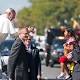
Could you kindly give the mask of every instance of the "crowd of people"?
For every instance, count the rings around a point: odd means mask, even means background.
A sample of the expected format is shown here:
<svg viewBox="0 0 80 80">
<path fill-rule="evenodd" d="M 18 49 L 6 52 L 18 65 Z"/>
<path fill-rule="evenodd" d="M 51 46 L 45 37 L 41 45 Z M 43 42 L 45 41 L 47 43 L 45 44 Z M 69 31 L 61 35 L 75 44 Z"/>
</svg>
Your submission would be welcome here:
<svg viewBox="0 0 80 80">
<path fill-rule="evenodd" d="M 79 65 L 80 55 L 79 57 L 80 53 L 80 47 L 79 40 L 80 42 L 80 38 L 79 34 L 77 38 L 76 39 L 76 35 L 75 31 L 74 31 L 71 29 L 67 29 L 64 31 L 64 35 L 66 39 L 66 43 L 64 45 L 64 55 L 59 58 L 59 60 L 61 68 L 61 72 L 59 76 L 57 77 L 58 79 L 62 78 L 67 80 L 69 78 L 72 76 L 72 78 L 72 80 L 79 80 L 80 79 L 79 75 L 75 73 L 75 68 L 77 64 L 79 64 L 76 69 L 79 69 L 80 63 Z M 73 74 L 71 75 L 70 69 L 69 68 L 71 67 L 68 67 L 68 64 L 71 63 L 73 62 L 75 66 L 74 69 Z M 79 72 L 79 74 L 80 74 L 80 73 Z M 75 74 L 76 74 L 76 75 L 75 76 Z"/>
<path fill-rule="evenodd" d="M 63 79 L 67 80 L 71 78 L 73 80 L 80 80 L 79 74 L 80 74 L 78 71 L 80 70 L 79 68 L 80 66 L 80 55 L 79 57 L 80 53 L 80 30 L 79 26 L 78 29 L 74 29 L 65 27 L 61 27 L 61 31 L 63 32 L 61 36 L 63 36 L 63 39 L 67 40 L 66 41 L 64 45 L 63 44 L 64 50 L 63 54 L 64 53 L 60 58 L 59 56 L 60 69 L 61 71 L 59 76 L 57 76 L 57 79 Z M 51 32 L 52 29 L 49 28 L 47 33 L 48 35 L 47 34 L 47 39 L 46 44 L 47 42 L 46 47 L 47 56 L 46 59 L 46 66 L 50 66 L 50 60 L 49 62 L 51 55 L 51 50 L 52 44 L 52 40 L 56 39 L 55 38 L 54 32 Z M 72 68 L 73 72 L 72 72 L 70 68 L 71 68 L 71 64 L 74 64 L 72 65 L 73 69 Z M 61 33 L 57 33 L 55 34 L 59 34 Z"/>
<path fill-rule="evenodd" d="M 31 31 L 30 28 L 24 28 L 19 31 L 19 36 L 14 43 L 11 50 L 11 54 L 9 58 L 8 70 L 9 78 L 12 80 L 38 80 L 37 76 L 38 77 L 41 77 L 41 64 L 40 60 L 39 51 L 36 47 L 35 45 L 34 47 L 35 43 L 33 46 L 32 40 L 32 36 L 30 34 Z"/>
<path fill-rule="evenodd" d="M 36 80 L 40 79 L 41 75 L 41 63 L 39 53 L 39 49 L 37 49 L 34 41 L 34 37 L 33 35 L 35 31 L 35 28 L 34 27 L 26 26 L 25 27 L 19 30 L 17 34 L 17 38 L 16 38 L 15 42 L 14 42 L 12 47 L 11 50 L 8 63 L 7 72 L 9 79 L 10 80 Z M 0 15 L 0 42 L 4 41 L 8 35 L 15 36 L 16 31 L 15 30 L 13 23 L 14 18 L 15 20 L 16 13 L 14 9 L 10 8 L 8 8 L 4 13 Z"/>
<path fill-rule="evenodd" d="M 35 44 L 33 35 L 35 30 L 34 27 L 26 26 L 25 27 L 20 29 L 18 33 L 17 37 L 13 45 L 12 46 L 8 62 L 7 72 L 8 74 L 9 80 L 36 80 L 41 79 L 41 62 L 39 53 L 39 49 L 37 48 Z M 62 78 L 67 79 L 71 77 L 70 71 L 67 65 L 68 63 L 73 62 L 75 64 L 74 69 L 72 75 L 72 80 L 80 80 L 80 75 L 79 77 L 80 71 L 80 31 L 76 32 L 75 32 L 71 29 L 67 29 L 67 27 L 64 31 L 64 36 L 66 40 L 66 43 L 62 46 L 64 46 L 64 55 L 59 58 L 60 66 L 61 70 L 60 74 L 57 78 L 57 79 L 61 79 Z M 16 13 L 14 9 L 10 8 L 6 10 L 4 14 L 0 15 L 0 42 L 4 40 L 6 39 L 4 38 L 6 38 L 8 34 L 12 35 L 16 33 L 15 29 L 14 31 L 14 26 L 12 22 L 14 19 L 16 15 Z M 48 48 L 47 53 L 49 53 L 46 60 L 47 64 L 45 65 L 48 66 L 49 64 L 49 60 L 48 60 L 50 57 L 50 50 L 51 46 L 47 46 L 47 50 Z M 52 44 L 52 41 L 49 42 L 50 45 Z M 54 37 L 50 37 L 51 39 L 52 40 L 53 38 Z M 50 36 L 52 35 L 50 34 L 49 34 Z M 75 35 L 76 34 L 78 35 Z M 48 43 L 48 40 L 47 41 Z"/>
</svg>

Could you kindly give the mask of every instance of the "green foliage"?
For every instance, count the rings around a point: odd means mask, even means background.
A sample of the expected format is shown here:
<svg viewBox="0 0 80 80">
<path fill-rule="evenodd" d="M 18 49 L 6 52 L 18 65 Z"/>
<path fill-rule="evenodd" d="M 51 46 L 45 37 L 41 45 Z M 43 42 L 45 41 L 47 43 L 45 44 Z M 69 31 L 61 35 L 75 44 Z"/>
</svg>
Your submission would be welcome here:
<svg viewBox="0 0 80 80">
<path fill-rule="evenodd" d="M 30 0 L 28 1 L 32 2 L 32 7 L 28 8 L 24 8 L 18 13 L 17 17 L 19 26 L 22 27 L 27 24 L 30 25 L 36 25 L 34 26 L 38 29 L 37 33 L 38 31 L 38 34 L 43 34 L 45 27 L 50 26 L 56 27 L 58 26 L 58 22 L 61 22 L 66 19 L 66 21 L 67 19 L 69 23 L 70 21 L 70 20 L 72 17 L 75 18 L 78 16 L 80 16 L 80 9 L 79 11 L 80 7 L 80 0 Z"/>
</svg>

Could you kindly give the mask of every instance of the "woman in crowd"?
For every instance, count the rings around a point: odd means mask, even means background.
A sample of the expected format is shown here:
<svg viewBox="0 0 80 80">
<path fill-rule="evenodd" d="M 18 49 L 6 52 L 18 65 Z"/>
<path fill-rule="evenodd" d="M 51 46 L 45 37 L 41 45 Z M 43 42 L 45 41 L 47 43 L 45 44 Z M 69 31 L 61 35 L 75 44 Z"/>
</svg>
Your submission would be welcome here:
<svg viewBox="0 0 80 80">
<path fill-rule="evenodd" d="M 72 75 L 72 80 L 80 80 L 80 29 L 76 32 L 77 38 L 77 43 L 78 43 L 76 48 L 75 49 L 72 54 L 74 54 L 72 56 L 74 57 L 72 58 L 75 63 L 76 63 L 74 67 L 74 69 Z"/>
</svg>

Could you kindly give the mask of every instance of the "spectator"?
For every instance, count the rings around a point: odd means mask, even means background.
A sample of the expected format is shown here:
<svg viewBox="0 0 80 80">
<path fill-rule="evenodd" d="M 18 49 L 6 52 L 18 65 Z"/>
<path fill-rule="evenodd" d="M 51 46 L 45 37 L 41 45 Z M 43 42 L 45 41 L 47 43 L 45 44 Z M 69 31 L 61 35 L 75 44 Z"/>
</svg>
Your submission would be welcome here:
<svg viewBox="0 0 80 80">
<path fill-rule="evenodd" d="M 31 41 L 28 40 L 31 40 L 29 35 L 28 34 L 26 27 L 25 29 L 24 27 L 21 31 L 20 29 L 19 36 L 14 43 L 11 50 L 11 54 L 9 58 L 8 65 L 8 74 L 10 79 L 13 80 L 35 80 L 35 70 L 34 66 L 35 68 L 34 61 L 33 57 L 31 53 L 33 52 L 29 51 L 30 50 L 29 47 L 30 43 L 31 45 Z M 25 45 L 26 42 L 26 47 Z"/>
<path fill-rule="evenodd" d="M 37 80 L 41 78 L 41 62 L 39 54 L 39 49 L 37 49 L 35 43 L 33 43 L 31 39 L 33 39 L 32 36 L 29 36 L 27 40 L 26 40 L 24 44 L 25 44 L 26 48 L 26 49 L 29 53 L 31 50 L 32 57 L 34 62 L 35 74 L 34 72 L 35 76 L 35 80 Z M 28 72 L 30 73 L 30 77 L 29 79 L 32 80 L 30 79 L 32 74 L 31 73 L 32 72 Z M 30 66 L 32 66 L 31 63 Z M 30 43 L 30 44 L 29 45 L 29 43 Z M 28 45 L 28 46 L 27 47 L 27 45 Z M 31 60 L 31 59 L 30 58 L 30 60 Z"/>
<path fill-rule="evenodd" d="M 80 27 L 80 25 L 78 21 L 77 20 L 72 18 L 71 21 L 72 21 L 72 25 L 73 29 L 76 29 Z"/>
<path fill-rule="evenodd" d="M 41 77 L 41 64 L 40 60 L 39 51 L 36 47 L 37 46 L 33 46 L 36 45 L 32 43 L 32 36 L 29 35 L 29 33 L 28 28 L 22 28 L 24 29 L 20 30 L 19 34 L 19 38 L 17 39 L 16 40 L 12 47 L 11 54 L 9 58 L 9 62 L 8 69 L 9 77 L 13 80 L 14 80 L 15 77 L 15 80 L 39 80 L 37 79 Z M 23 75 L 20 75 L 21 74 Z"/>
<path fill-rule="evenodd" d="M 60 63 L 61 68 L 61 72 L 59 76 L 56 78 L 60 79 L 58 78 L 63 78 L 68 79 L 70 77 L 68 68 L 67 67 L 67 62 L 72 58 L 72 54 L 71 53 L 73 50 L 75 46 L 76 45 L 74 45 L 76 40 L 74 35 L 75 35 L 74 31 L 71 29 L 66 29 L 64 33 L 64 35 L 67 41 L 66 42 L 64 45 L 64 55 L 60 57 L 59 61 Z"/>
<path fill-rule="evenodd" d="M 46 37 L 46 43 L 45 47 L 47 55 L 46 56 L 46 61 L 45 59 L 46 63 L 46 66 L 49 66 L 50 64 L 51 52 L 51 47 L 54 37 L 54 35 L 52 33 L 52 29 L 50 27 L 47 31 L 47 37 L 46 35 L 47 39 Z"/>
<path fill-rule="evenodd" d="M 9 8 L 3 13 L 5 14 L 0 15 L 0 42 L 4 40 L 8 35 L 8 34 L 12 34 L 16 33 L 12 22 L 16 15 L 16 13 L 14 9 L 10 8 Z"/>
<path fill-rule="evenodd" d="M 75 64 L 74 69 L 72 75 L 72 80 L 80 80 L 80 31 L 76 31 L 78 32 L 76 33 L 78 37 L 77 40 L 78 38 L 77 42 L 77 46 L 73 52 L 72 55 L 73 53 L 72 57 L 73 55 L 72 60 L 77 63 Z"/>
</svg>

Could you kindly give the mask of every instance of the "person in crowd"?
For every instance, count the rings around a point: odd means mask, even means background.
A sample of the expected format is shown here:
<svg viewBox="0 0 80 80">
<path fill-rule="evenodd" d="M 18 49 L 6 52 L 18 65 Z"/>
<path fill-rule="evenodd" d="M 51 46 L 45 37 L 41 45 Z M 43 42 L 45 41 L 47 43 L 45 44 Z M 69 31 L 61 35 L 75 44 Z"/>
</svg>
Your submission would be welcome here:
<svg viewBox="0 0 80 80">
<path fill-rule="evenodd" d="M 12 47 L 11 54 L 9 58 L 8 72 L 9 76 L 12 80 L 38 80 L 38 77 L 40 80 L 41 76 L 41 62 L 39 54 L 39 50 L 35 47 L 37 46 L 33 46 L 36 45 L 32 43 L 32 36 L 28 33 L 30 33 L 28 30 L 28 28 L 22 28 L 24 29 L 20 30 L 19 34 L 19 38 L 17 39 L 16 40 Z"/>
<path fill-rule="evenodd" d="M 58 78 L 63 78 L 68 79 L 70 77 L 69 72 L 69 70 L 67 66 L 68 60 L 69 62 L 72 56 L 71 52 L 72 52 L 75 47 L 75 45 L 76 39 L 74 35 L 75 35 L 74 31 L 71 29 L 66 29 L 64 33 L 64 35 L 66 39 L 66 43 L 64 45 L 64 55 L 60 57 L 59 61 L 60 63 L 61 68 L 61 72 L 59 76 L 56 78 L 60 79 Z"/>
<path fill-rule="evenodd" d="M 16 14 L 15 10 L 11 8 L 8 8 L 7 11 L 6 9 L 4 13 L 0 15 L 0 42 L 4 40 L 8 35 L 8 34 L 12 34 L 13 37 L 13 34 L 17 33 L 16 32 L 14 28 L 13 22 L 12 22 L 15 18 Z"/>
<path fill-rule="evenodd" d="M 30 35 L 32 39 L 31 42 L 31 46 L 30 44 L 33 55 L 35 67 L 35 75 L 36 79 L 34 80 L 37 80 L 41 78 L 41 62 L 39 53 L 39 49 L 36 47 L 35 36 L 35 29 L 33 26 L 29 27 L 28 26 L 29 35 Z"/>
<path fill-rule="evenodd" d="M 74 69 L 72 75 L 72 80 L 80 80 L 80 30 L 76 32 L 77 38 L 77 46 L 74 50 L 72 54 L 73 54 L 72 57 L 73 55 L 72 59 L 75 63 Z"/>
<path fill-rule="evenodd" d="M 46 56 L 46 66 L 50 66 L 50 62 L 51 54 L 51 48 L 54 37 L 54 35 L 52 33 L 52 28 L 50 28 L 47 30 L 47 34 L 46 38 L 47 36 L 46 41 L 45 47 L 47 55 Z"/>
<path fill-rule="evenodd" d="M 29 25 L 28 30 L 30 33 L 29 33 L 32 37 L 32 42 L 35 43 L 36 41 L 36 28 L 34 26 L 30 26 Z"/>
<path fill-rule="evenodd" d="M 28 36 L 30 37 L 25 41 L 24 45 L 25 43 L 26 49 L 29 53 L 31 50 L 32 58 L 33 56 L 34 65 L 35 67 L 34 66 L 35 70 L 35 80 L 37 80 L 41 78 L 41 62 L 39 54 L 39 49 L 35 47 L 37 46 L 32 42 L 31 41 L 32 36 Z M 30 74 L 32 73 L 30 72 L 29 72 Z M 31 74 L 30 77 L 31 78 Z M 29 44 L 30 43 L 32 44 Z M 27 46 L 28 45 L 30 46 Z M 30 63 L 30 65 L 31 65 L 31 64 Z M 30 79 L 30 80 L 31 80 L 32 79 Z"/>
<path fill-rule="evenodd" d="M 12 47 L 11 52 L 8 63 L 8 75 L 10 80 L 35 80 L 35 66 L 33 57 L 31 53 L 33 53 L 31 51 L 27 51 L 27 48 L 29 50 L 28 46 L 29 46 L 31 41 L 28 41 L 32 39 L 29 39 L 30 34 L 29 36 L 27 29 L 28 28 L 24 28 L 19 31 L 19 36 L 15 41 Z M 25 45 L 26 42 L 26 47 Z"/>
<path fill-rule="evenodd" d="M 80 26 L 79 22 L 75 19 L 72 18 L 71 21 L 72 21 L 72 25 L 73 29 L 77 29 L 80 28 Z"/>
<path fill-rule="evenodd" d="M 5 12 L 3 14 L 0 15 L 0 43 L 6 39 L 9 34 L 12 34 L 13 37 L 13 34 L 15 34 L 16 32 L 13 26 L 12 22 L 16 15 L 16 13 L 15 10 L 11 8 L 8 8 L 7 10 L 5 10 Z M 0 65 L 0 74 L 2 69 L 2 66 Z M 1 58 L 0 58 L 0 64 L 1 64 Z M 1 57 L 1 56 L 0 56 Z"/>
</svg>

